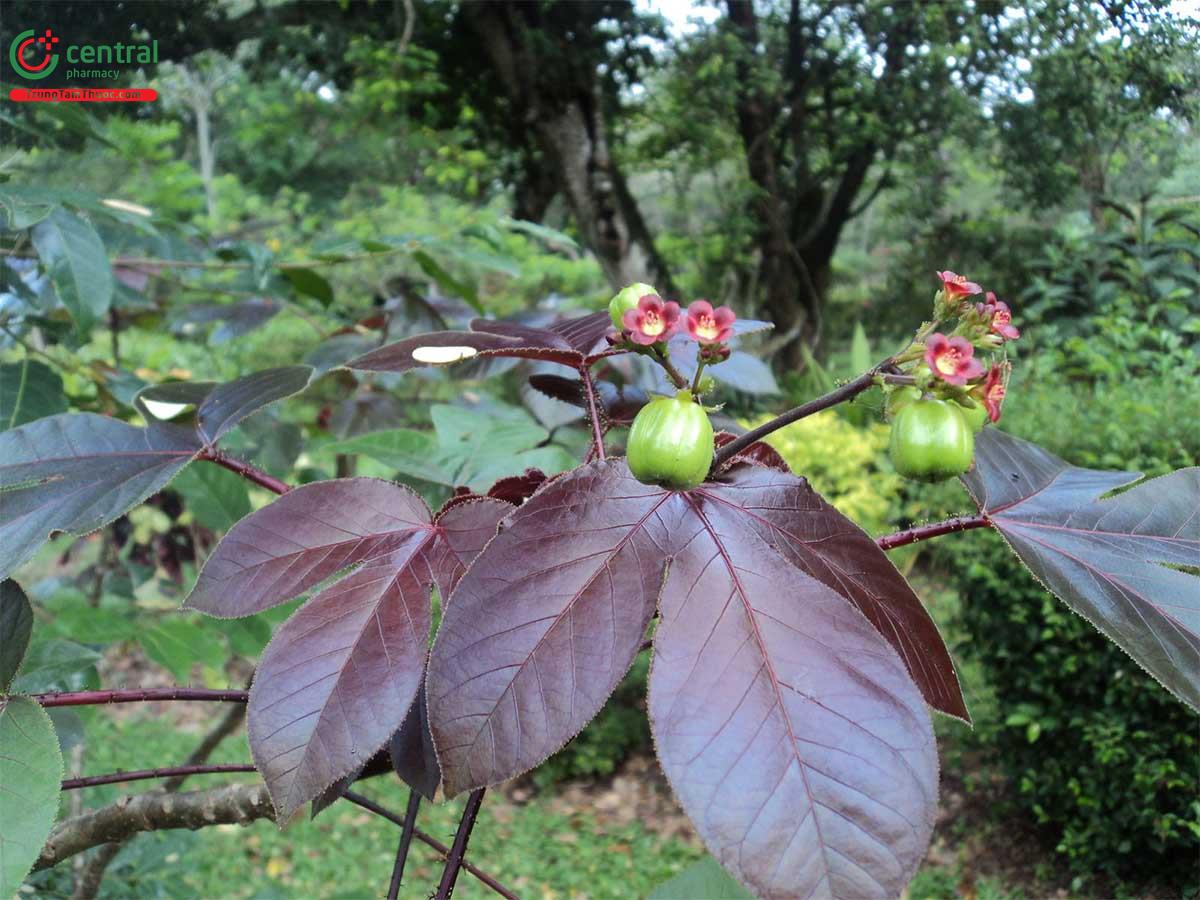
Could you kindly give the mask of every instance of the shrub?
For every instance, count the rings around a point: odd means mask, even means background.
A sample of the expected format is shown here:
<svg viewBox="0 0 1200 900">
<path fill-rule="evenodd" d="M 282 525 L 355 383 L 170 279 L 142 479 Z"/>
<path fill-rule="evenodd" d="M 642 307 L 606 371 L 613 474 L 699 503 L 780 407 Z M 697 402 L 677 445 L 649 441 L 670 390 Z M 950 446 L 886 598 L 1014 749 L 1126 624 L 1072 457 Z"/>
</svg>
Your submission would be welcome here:
<svg viewBox="0 0 1200 900">
<path fill-rule="evenodd" d="M 973 637 L 966 650 L 982 668 L 1004 716 L 976 722 L 977 739 L 1016 789 L 1014 802 L 1034 817 L 1081 879 L 1099 873 L 1114 879 L 1167 880 L 1178 890 L 1200 882 L 1196 848 L 1200 833 L 1200 736 L 1195 715 L 1163 690 L 1124 653 L 1037 584 L 994 533 L 975 532 L 941 544 L 936 556 L 953 569 L 953 581 L 962 589 L 961 625 Z M 1200 460 L 1200 433 L 1181 411 L 1187 408 L 1189 389 L 1185 379 L 1145 379 L 1118 386 L 1099 386 L 1085 399 L 1082 390 L 1040 389 L 1032 385 L 1016 391 L 1006 426 L 1023 437 L 1038 441 L 1078 465 L 1141 470 L 1152 476 Z"/>
</svg>

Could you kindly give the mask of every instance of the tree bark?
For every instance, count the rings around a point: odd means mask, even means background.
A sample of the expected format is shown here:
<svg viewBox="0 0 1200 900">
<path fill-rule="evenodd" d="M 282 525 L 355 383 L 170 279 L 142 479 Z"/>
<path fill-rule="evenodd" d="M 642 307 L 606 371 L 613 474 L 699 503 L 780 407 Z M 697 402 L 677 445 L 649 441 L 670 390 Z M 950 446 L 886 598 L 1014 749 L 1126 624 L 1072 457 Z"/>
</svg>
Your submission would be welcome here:
<svg viewBox="0 0 1200 900">
<path fill-rule="evenodd" d="M 603 115 L 598 72 L 592 67 L 574 65 L 569 83 L 550 83 L 542 73 L 549 68 L 539 56 L 546 44 L 545 35 L 532 40 L 526 17 L 533 7 L 510 2 L 464 3 L 461 13 L 484 47 L 487 60 L 520 119 L 531 129 L 543 156 L 586 244 L 596 256 L 609 282 L 614 288 L 638 281 L 653 282 L 663 293 L 675 293 L 671 274 L 656 250 L 647 226 L 610 150 L 607 127 Z M 560 53 L 570 53 L 569 36 L 557 35 Z"/>
</svg>

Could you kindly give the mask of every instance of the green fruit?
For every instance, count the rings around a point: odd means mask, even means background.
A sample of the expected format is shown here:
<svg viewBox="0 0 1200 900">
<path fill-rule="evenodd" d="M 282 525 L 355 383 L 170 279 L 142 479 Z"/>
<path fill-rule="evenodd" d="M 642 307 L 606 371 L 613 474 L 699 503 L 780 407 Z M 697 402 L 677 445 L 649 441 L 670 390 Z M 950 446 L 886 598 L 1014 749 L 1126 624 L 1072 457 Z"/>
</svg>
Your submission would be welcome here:
<svg viewBox="0 0 1200 900">
<path fill-rule="evenodd" d="M 685 490 L 696 486 L 704 480 L 711 466 L 714 455 L 714 440 L 713 429 L 705 409 L 695 402 L 688 390 L 682 390 L 673 398 L 657 398 L 640 410 L 633 422 L 627 444 L 627 462 L 634 476 L 643 483 L 661 485 L 672 489 Z"/>
<path fill-rule="evenodd" d="M 904 405 L 896 414 L 892 424 L 890 454 L 897 472 L 906 477 L 923 481 L 940 481 L 966 472 L 971 466 L 974 448 L 974 435 L 956 403 L 933 399 L 920 399 Z"/>
<path fill-rule="evenodd" d="M 634 283 L 624 288 L 611 299 L 609 306 L 610 317 L 616 329 L 624 329 L 623 316 L 626 311 L 637 307 L 641 297 L 650 294 L 657 295 L 657 290 L 651 285 L 643 283 Z"/>
<path fill-rule="evenodd" d="M 922 390 L 914 386 L 900 386 L 890 391 L 887 395 L 884 412 L 886 421 L 892 421 L 899 410 L 904 406 L 922 397 Z"/>
<path fill-rule="evenodd" d="M 982 402 L 976 400 L 974 406 L 968 407 L 961 404 L 957 404 L 959 411 L 973 433 L 978 433 L 989 420 L 987 409 Z"/>
</svg>

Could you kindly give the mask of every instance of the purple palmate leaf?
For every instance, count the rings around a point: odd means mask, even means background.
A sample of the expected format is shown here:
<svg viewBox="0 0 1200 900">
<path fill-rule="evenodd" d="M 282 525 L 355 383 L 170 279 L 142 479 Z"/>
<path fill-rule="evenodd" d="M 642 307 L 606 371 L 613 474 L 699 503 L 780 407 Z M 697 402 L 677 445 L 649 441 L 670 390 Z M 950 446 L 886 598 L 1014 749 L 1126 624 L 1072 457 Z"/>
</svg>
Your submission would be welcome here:
<svg viewBox="0 0 1200 900">
<path fill-rule="evenodd" d="M 937 789 L 936 745 L 926 709 L 897 654 L 846 599 L 784 560 L 740 509 L 701 491 L 688 495 L 689 517 L 663 593 L 650 682 L 649 711 L 659 758 L 679 800 L 717 860 L 759 897 L 898 897 L 925 853 L 933 823 Z"/>
<path fill-rule="evenodd" d="M 652 615 L 666 564 L 667 528 L 662 509 L 674 505 L 672 495 L 636 482 L 622 463 L 594 463 L 552 481 L 517 510 L 488 546 L 454 592 L 435 641 L 427 684 L 430 718 L 448 795 L 505 780 L 535 766 L 564 744 L 597 713 L 632 662 Z"/>
<path fill-rule="evenodd" d="M 787 496 L 785 488 L 808 490 L 802 479 L 753 466 L 735 469 L 729 483 L 706 484 L 690 492 L 671 492 L 638 483 L 622 459 L 591 463 L 544 486 L 508 518 L 454 593 L 432 652 L 427 687 L 431 725 L 449 795 L 511 778 L 540 762 L 570 739 L 597 712 L 633 659 L 659 596 L 663 620 L 655 640 L 650 709 L 660 757 L 682 803 L 716 856 L 747 885 L 766 897 L 898 895 L 924 853 L 936 804 L 936 751 L 926 708 L 900 657 L 848 599 L 805 571 L 820 568 L 747 513 L 747 508 L 773 508 L 757 494 Z M 819 524 L 836 537 L 839 523 L 804 524 L 816 542 Z M 811 505 L 807 513 L 820 521 L 838 515 Z M 832 564 L 822 563 L 822 572 L 836 582 Z M 872 544 L 864 572 L 880 553 Z M 797 528 L 789 510 L 781 509 L 782 520 Z M 754 488 L 755 473 L 773 481 Z"/>
<path fill-rule="evenodd" d="M 1195 709 L 1200 709 L 1200 580 L 1195 574 L 1200 562 L 1200 468 L 1183 469 L 1145 482 L 1107 499 L 1103 495 L 1137 481 L 1137 473 L 1101 471 L 1074 467 L 1038 446 L 989 428 L 977 439 L 975 468 L 962 479 L 984 515 L 994 524 L 1023 562 L 1042 583 L 1118 645 L 1167 688 Z"/>
<path fill-rule="evenodd" d="M 936 625 L 917 596 L 875 541 L 818 495 L 805 480 L 760 465 L 737 467 L 721 479 L 721 485 L 701 487 L 711 501 L 739 510 L 749 524 L 794 566 L 851 600 L 898 653 L 928 703 L 940 711 L 969 722 L 969 716 L 950 654 Z"/>
<path fill-rule="evenodd" d="M 282 822 L 338 779 L 360 768 L 401 726 L 423 679 L 430 626 L 430 589 L 435 585 L 447 595 L 511 506 L 486 497 L 451 508 L 434 523 L 421 499 L 405 487 L 377 479 L 355 478 L 320 482 L 297 488 L 236 524 L 210 556 L 186 605 L 220 617 L 247 615 L 288 600 L 348 570 L 296 611 L 278 630 L 262 655 L 250 694 L 247 727 L 251 750 Z"/>
</svg>

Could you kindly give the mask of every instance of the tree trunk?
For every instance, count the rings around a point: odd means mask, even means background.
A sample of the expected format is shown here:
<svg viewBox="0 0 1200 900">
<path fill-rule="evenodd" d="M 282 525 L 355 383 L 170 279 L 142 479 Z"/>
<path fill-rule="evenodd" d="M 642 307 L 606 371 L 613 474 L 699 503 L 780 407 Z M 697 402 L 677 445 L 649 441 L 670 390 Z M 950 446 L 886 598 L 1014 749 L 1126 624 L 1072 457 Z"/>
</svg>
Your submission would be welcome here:
<svg viewBox="0 0 1200 900">
<path fill-rule="evenodd" d="M 548 84 L 542 75 L 547 68 L 538 57 L 545 40 L 530 40 L 529 27 L 523 17 L 529 11 L 511 2 L 465 3 L 461 11 L 485 49 L 486 57 L 516 112 L 535 135 L 542 154 L 586 244 L 596 256 L 610 284 L 615 288 L 637 281 L 653 282 L 663 293 L 674 293 L 673 281 L 659 254 L 609 149 L 597 71 L 576 68 L 573 82 Z"/>
</svg>

